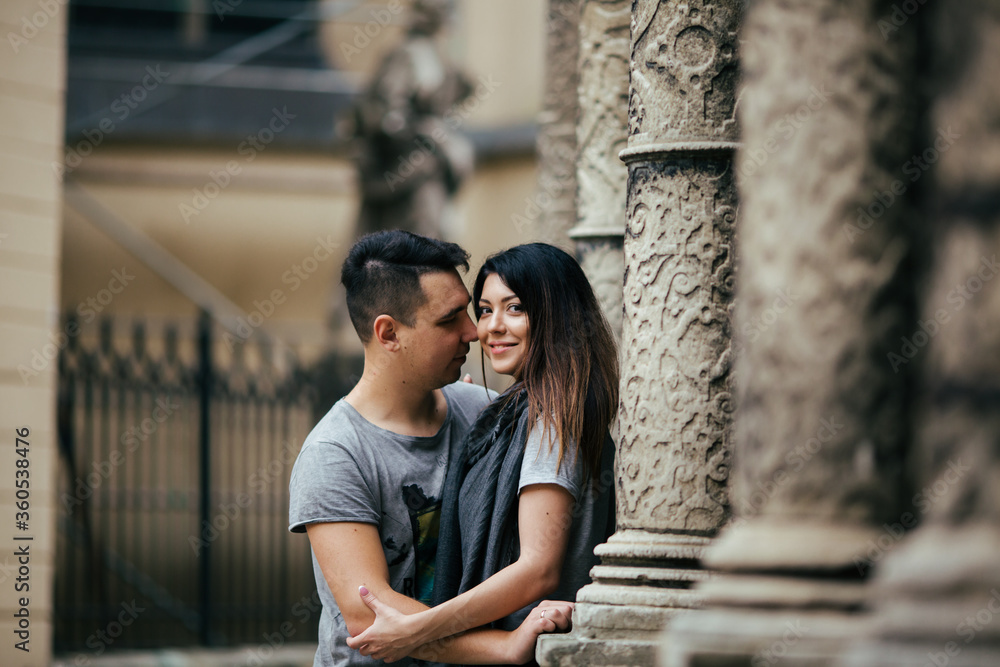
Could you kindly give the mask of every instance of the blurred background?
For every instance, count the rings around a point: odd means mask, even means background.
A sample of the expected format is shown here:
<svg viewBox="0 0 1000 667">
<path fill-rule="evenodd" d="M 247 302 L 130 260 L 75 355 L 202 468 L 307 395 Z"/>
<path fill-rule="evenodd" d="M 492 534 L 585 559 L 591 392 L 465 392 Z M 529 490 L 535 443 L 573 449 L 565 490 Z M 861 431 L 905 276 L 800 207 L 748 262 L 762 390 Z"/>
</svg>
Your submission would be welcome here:
<svg viewBox="0 0 1000 667">
<path fill-rule="evenodd" d="M 35 458 L 37 512 L 56 514 L 51 542 L 53 572 L 39 579 L 35 643 L 41 651 L 49 636 L 56 655 L 71 665 L 128 648 L 259 646 L 314 641 L 319 616 L 307 540 L 287 533 L 287 482 L 296 453 L 318 416 L 358 378 L 360 343 L 335 320 L 340 265 L 355 236 L 359 197 L 350 136 L 351 108 L 385 54 L 405 37 L 409 3 L 396 0 L 82 0 L 46 3 L 16 1 L 3 14 L 13 37 L 3 56 L 5 119 L 4 248 L 21 254 L 4 265 L 7 300 L 5 387 L 26 410 L 8 409 L 3 426 L 29 421 L 53 455 Z M 524 212 L 536 190 L 536 124 L 543 94 L 545 2 L 457 0 L 442 45 L 476 88 L 452 118 L 476 149 L 475 171 L 456 195 L 454 224 L 443 234 L 472 252 L 470 277 L 490 252 L 536 238 L 513 217 Z M 479 350 L 474 347 L 466 369 L 482 383 Z M 56 392 L 55 419 L 48 419 L 45 391 Z M 53 603 L 49 629 L 42 603 L 50 585 Z M 64 179 L 60 191 L 48 191 L 53 172 Z M 45 497 L 48 479 L 55 482 L 54 507 Z M 16 571 L 7 560 L 3 580 Z"/>
<path fill-rule="evenodd" d="M 464 0 L 419 0 L 449 10 L 451 25 L 436 47 L 409 51 L 425 91 L 448 78 L 428 61 L 443 56 L 466 72 L 468 96 L 445 108 L 444 123 L 475 147 L 476 161 L 439 233 L 471 250 L 473 273 L 489 252 L 541 239 L 573 248 L 624 341 L 618 483 L 641 503 L 621 503 L 611 571 L 596 587 L 575 637 L 542 639 L 541 660 L 652 665 L 659 627 L 681 607 L 719 604 L 719 617 L 679 613 L 666 643 L 697 661 L 755 664 L 789 648 L 785 622 L 817 619 L 817 632 L 794 648 L 810 662 L 875 641 L 857 665 L 880 665 L 905 643 L 905 664 L 947 663 L 965 614 L 992 611 L 998 573 L 997 354 L 996 228 L 998 165 L 996 70 L 1000 14 L 996 0 L 946 4 L 869 0 L 853 3 Z M 418 149 L 357 174 L 366 152 L 354 137 L 370 78 L 410 29 L 409 0 L 4 0 L 0 5 L 0 465 L 0 517 L 9 522 L 0 539 L 0 665 L 311 664 L 319 611 L 305 537 L 287 534 L 287 476 L 304 437 L 320 415 L 358 379 L 360 347 L 343 317 L 337 274 L 357 229 L 364 183 L 391 189 L 428 158 Z M 963 650 L 961 665 L 998 665 L 1000 634 L 995 624 Z M 733 309 L 733 250 L 740 254 L 742 305 Z M 800 475 L 786 475 L 785 464 L 813 441 Z M 713 171 L 729 161 L 736 137 L 747 143 L 724 179 Z M 736 374 L 751 398 L 733 421 Z M 836 418 L 848 425 L 828 441 L 814 428 Z M 498 379 L 480 375 L 478 348 L 464 370 L 497 389 Z M 386 134 L 400 130 L 397 115 L 374 113 Z M 439 145 L 456 166 L 463 164 L 457 140 Z M 384 92 L 413 84 L 388 75 Z M 701 556 L 723 576 L 704 579 Z M 733 241 L 736 196 L 740 202 L 739 241 Z M 623 217 L 625 190 L 639 202 Z M 728 27 L 746 7 L 746 29 Z M 737 49 L 746 81 L 737 91 Z"/>
<path fill-rule="evenodd" d="M 368 81 L 383 55 L 402 41 L 408 16 L 407 2 L 280 0 L 179 0 L 171 3 L 139 0 L 72 0 L 69 5 L 66 123 L 66 174 L 125 227 L 153 240 L 248 314 L 275 289 L 284 289 L 288 297 L 261 328 L 310 352 L 324 340 L 327 310 L 343 258 L 351 242 L 359 204 L 348 138 L 339 128 L 349 121 L 352 102 Z M 535 124 L 542 97 L 545 6 L 525 0 L 496 3 L 468 1 L 454 3 L 454 18 L 445 38 L 447 51 L 477 85 L 481 78 L 496 83 L 464 104 L 456 118 L 477 149 L 476 174 L 460 191 L 457 203 L 461 224 L 451 235 L 472 253 L 476 267 L 489 252 L 523 241 L 510 216 L 522 211 L 535 186 Z M 69 201 L 65 205 L 60 302 L 69 310 L 107 286 L 111 268 L 127 266 L 136 278 L 102 313 L 194 318 L 199 306 L 129 249 L 126 240 Z M 295 279 L 285 275 L 317 250 L 317 239 L 329 240 L 337 249 Z M 276 110 L 289 118 L 268 144 L 266 130 L 255 147 L 246 139 L 268 129 Z M 212 174 L 223 174 L 232 160 L 240 170 L 216 194 Z M 100 131 L 105 118 L 114 129 Z"/>
</svg>

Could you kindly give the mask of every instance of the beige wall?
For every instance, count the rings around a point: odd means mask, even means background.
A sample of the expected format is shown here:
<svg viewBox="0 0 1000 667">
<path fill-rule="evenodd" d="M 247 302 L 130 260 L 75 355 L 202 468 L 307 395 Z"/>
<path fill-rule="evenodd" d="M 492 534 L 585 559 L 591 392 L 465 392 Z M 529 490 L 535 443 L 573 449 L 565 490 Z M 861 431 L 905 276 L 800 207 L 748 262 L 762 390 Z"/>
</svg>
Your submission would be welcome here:
<svg viewBox="0 0 1000 667">
<path fill-rule="evenodd" d="M 88 158 L 74 174 L 77 183 L 96 200 L 130 226 L 147 235 L 243 309 L 252 310 L 254 301 L 266 299 L 274 289 L 282 289 L 288 298 L 275 312 L 269 328 L 283 321 L 296 322 L 296 329 L 284 331 L 287 335 L 310 340 L 320 334 L 330 286 L 351 232 L 356 207 L 350 166 L 331 157 L 262 153 L 231 179 L 230 184 L 200 210 L 191 205 L 210 180 L 209 174 L 236 157 L 235 151 L 213 150 L 208 151 L 114 146 Z M 113 270 L 127 269 L 134 278 L 108 305 L 96 304 L 105 313 L 139 313 L 156 316 L 194 315 L 196 306 L 67 203 L 64 239 L 63 308 L 76 310 L 86 319 L 96 311 L 87 301 L 107 285 Z M 315 251 L 321 241 L 339 246 L 334 255 L 318 263 L 318 268 L 299 279 L 291 272 Z M 189 206 L 198 214 L 182 213 L 181 206 Z"/>
<path fill-rule="evenodd" d="M 536 0 L 504 0 L 500 2 L 477 0 L 463 0 L 458 3 L 457 21 L 455 27 L 458 58 L 474 77 L 492 77 L 500 84 L 495 93 L 483 101 L 482 108 L 470 120 L 470 127 L 508 123 L 531 123 L 536 121 L 542 105 L 547 6 L 547 2 Z"/>
<path fill-rule="evenodd" d="M 5 527 L 0 533 L 0 664 L 22 667 L 48 665 L 51 655 L 52 571 L 54 544 L 54 465 L 56 461 L 54 402 L 56 371 L 51 336 L 55 333 L 59 282 L 60 186 L 51 166 L 62 144 L 65 43 L 65 8 L 54 1 L 46 13 L 37 1 L 7 0 L 0 5 L 0 34 L 7 36 L 0 45 L 0 479 L 0 515 Z M 16 428 L 29 428 L 29 530 L 15 530 Z M 14 648 L 13 619 L 21 597 L 27 597 L 30 635 L 27 654 Z M 24 544 L 29 546 L 29 591 L 15 592 L 19 565 L 13 551 Z M 23 379 L 18 367 L 31 369 L 34 354 L 37 373 Z M 13 535 L 33 537 L 32 541 L 14 542 Z"/>
<path fill-rule="evenodd" d="M 303 339 L 318 334 L 330 293 L 337 280 L 341 262 L 352 240 L 358 203 L 351 164 L 337 157 L 311 154 L 264 153 L 240 172 L 209 204 L 186 221 L 179 207 L 190 204 L 209 179 L 208 174 L 234 157 L 225 151 L 128 147 L 109 147 L 89 157 L 74 174 L 76 183 L 112 213 L 157 242 L 244 309 L 279 287 L 292 297 L 273 315 L 278 332 L 284 320 L 308 328 L 287 334 Z M 136 277 L 101 310 L 108 313 L 193 314 L 194 305 L 109 237 L 67 202 L 64 207 L 62 307 L 87 312 L 95 309 L 87 300 L 106 287 L 114 270 L 128 269 Z M 530 231 L 513 224 L 511 214 L 522 212 L 534 190 L 535 160 L 527 156 L 482 163 L 460 193 L 455 205 L 461 222 L 455 240 L 472 252 L 474 265 L 491 251 L 527 240 Z M 288 273 L 318 246 L 318 239 L 340 246 L 305 279 L 296 279 Z"/>
</svg>

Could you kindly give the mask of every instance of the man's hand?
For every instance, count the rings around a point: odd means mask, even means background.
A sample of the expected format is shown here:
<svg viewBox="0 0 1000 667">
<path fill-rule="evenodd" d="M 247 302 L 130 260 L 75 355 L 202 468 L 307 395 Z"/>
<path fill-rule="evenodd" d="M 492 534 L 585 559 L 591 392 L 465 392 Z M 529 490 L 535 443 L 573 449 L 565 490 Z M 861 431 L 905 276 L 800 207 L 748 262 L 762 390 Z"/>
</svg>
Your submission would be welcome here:
<svg viewBox="0 0 1000 667">
<path fill-rule="evenodd" d="M 509 659 L 512 664 L 525 664 L 534 658 L 537 636 L 543 633 L 559 631 L 568 631 L 571 627 L 571 620 L 574 603 L 562 601 L 543 601 L 536 606 L 518 628 L 507 636 Z"/>
<path fill-rule="evenodd" d="M 417 647 L 426 642 L 416 635 L 416 629 L 412 623 L 407 623 L 408 616 L 378 599 L 366 587 L 360 586 L 359 591 L 362 601 L 375 613 L 375 621 L 363 632 L 346 640 L 347 645 L 351 648 L 359 651 L 361 655 L 367 656 L 387 662 L 394 662 L 407 656 Z"/>
</svg>

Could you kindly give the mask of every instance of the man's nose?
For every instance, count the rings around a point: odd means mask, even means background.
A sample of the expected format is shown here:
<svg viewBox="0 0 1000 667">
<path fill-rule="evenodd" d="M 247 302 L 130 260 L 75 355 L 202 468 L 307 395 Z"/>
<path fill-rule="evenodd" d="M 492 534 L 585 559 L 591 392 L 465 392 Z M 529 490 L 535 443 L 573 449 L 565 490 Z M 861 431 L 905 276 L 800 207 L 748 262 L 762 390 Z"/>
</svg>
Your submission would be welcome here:
<svg viewBox="0 0 1000 667">
<path fill-rule="evenodd" d="M 465 330 L 462 338 L 463 342 L 470 343 L 478 339 L 477 327 L 467 313 L 465 315 Z"/>
</svg>

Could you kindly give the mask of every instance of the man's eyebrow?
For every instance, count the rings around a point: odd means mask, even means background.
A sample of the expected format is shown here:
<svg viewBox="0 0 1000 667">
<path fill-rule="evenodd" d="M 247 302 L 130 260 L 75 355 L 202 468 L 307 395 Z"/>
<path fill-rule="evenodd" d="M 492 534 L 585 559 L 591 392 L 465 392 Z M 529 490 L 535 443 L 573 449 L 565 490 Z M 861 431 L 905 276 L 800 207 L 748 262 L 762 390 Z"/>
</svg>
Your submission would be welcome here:
<svg viewBox="0 0 1000 667">
<path fill-rule="evenodd" d="M 446 320 L 456 315 L 461 312 L 465 311 L 468 307 L 469 302 L 471 302 L 471 297 L 468 297 L 467 301 L 464 305 L 454 308 L 438 318 L 438 322 Z"/>
</svg>

